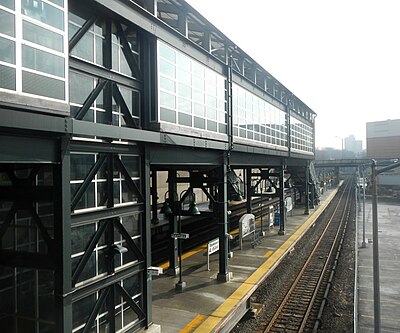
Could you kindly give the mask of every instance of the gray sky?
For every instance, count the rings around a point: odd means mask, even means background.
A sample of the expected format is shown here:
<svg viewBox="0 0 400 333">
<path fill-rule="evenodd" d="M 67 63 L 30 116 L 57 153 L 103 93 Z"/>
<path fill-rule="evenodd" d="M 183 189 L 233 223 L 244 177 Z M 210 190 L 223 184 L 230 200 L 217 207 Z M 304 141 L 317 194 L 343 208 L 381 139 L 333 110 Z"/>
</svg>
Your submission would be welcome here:
<svg viewBox="0 0 400 333">
<path fill-rule="evenodd" d="M 400 0 L 250 0 L 243 1 L 233 0 L 186 0 L 221 31 L 268 71 L 318 114 L 316 121 L 316 146 L 341 148 L 341 139 L 351 134 L 362 140 L 365 148 L 365 122 L 400 118 Z"/>
</svg>

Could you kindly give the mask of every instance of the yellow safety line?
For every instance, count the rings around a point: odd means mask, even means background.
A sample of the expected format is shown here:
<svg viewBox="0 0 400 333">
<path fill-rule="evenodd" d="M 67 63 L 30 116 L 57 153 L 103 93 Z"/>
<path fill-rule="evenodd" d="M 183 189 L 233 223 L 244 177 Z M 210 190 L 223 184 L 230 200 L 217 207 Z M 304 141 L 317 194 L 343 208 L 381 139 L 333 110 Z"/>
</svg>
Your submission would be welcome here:
<svg viewBox="0 0 400 333">
<path fill-rule="evenodd" d="M 203 244 L 196 248 L 184 253 L 182 256 L 182 260 L 183 260 L 199 252 L 207 249 L 207 245 Z M 164 269 L 165 269 L 169 267 L 169 261 L 167 261 L 158 266 Z"/>
<path fill-rule="evenodd" d="M 182 330 L 181 329 L 179 333 L 188 333 L 193 331 L 199 324 L 205 320 L 206 316 L 198 314 L 188 325 L 186 325 Z"/>
<path fill-rule="evenodd" d="M 224 319 L 233 309 L 239 305 L 244 297 L 249 294 L 250 291 L 255 291 L 261 281 L 261 280 L 272 267 L 278 264 L 286 252 L 290 250 L 293 244 L 316 220 L 322 213 L 337 191 L 336 189 L 329 196 L 307 221 L 300 226 L 286 242 L 281 245 L 248 279 L 243 283 L 205 320 L 201 324 L 194 332 L 205 333 L 213 332 L 217 325 L 221 323 Z"/>
<path fill-rule="evenodd" d="M 271 250 L 267 251 L 264 255 L 264 257 L 268 258 L 269 257 L 272 255 L 273 251 Z"/>
</svg>

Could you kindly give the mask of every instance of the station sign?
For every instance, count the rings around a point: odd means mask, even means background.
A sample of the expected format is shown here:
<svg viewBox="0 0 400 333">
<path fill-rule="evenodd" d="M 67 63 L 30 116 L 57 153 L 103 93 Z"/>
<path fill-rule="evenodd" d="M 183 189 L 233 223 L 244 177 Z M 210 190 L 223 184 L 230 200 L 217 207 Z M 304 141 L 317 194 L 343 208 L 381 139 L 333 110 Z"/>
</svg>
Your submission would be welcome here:
<svg viewBox="0 0 400 333">
<path fill-rule="evenodd" d="M 171 236 L 171 238 L 178 239 L 187 239 L 189 238 L 189 234 L 187 233 L 172 233 Z"/>
<path fill-rule="evenodd" d="M 219 237 L 208 242 L 208 255 L 210 255 L 218 251 L 219 251 Z"/>
</svg>

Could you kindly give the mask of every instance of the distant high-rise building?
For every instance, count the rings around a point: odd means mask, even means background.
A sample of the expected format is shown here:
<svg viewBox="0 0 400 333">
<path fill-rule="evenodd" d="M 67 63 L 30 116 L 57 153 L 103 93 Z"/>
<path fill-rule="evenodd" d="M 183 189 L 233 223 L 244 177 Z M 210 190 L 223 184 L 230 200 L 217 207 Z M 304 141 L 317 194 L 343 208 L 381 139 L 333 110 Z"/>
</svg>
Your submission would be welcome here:
<svg viewBox="0 0 400 333">
<path fill-rule="evenodd" d="M 356 140 L 353 134 L 348 137 L 344 138 L 344 150 L 353 152 L 354 153 L 357 155 L 361 153 L 362 151 L 362 140 Z"/>
<path fill-rule="evenodd" d="M 395 120 L 389 120 L 373 122 L 368 122 L 366 125 L 367 149 L 367 157 L 379 159 L 380 158 L 384 159 L 391 158 L 400 158 L 400 119 Z"/>
</svg>

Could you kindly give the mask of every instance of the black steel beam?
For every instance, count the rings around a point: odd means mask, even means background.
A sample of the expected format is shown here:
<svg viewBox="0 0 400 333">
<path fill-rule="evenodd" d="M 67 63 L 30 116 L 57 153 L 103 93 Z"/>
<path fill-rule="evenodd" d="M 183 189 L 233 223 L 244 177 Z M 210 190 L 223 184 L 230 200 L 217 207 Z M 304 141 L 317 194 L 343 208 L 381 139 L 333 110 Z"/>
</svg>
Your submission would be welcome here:
<svg viewBox="0 0 400 333">
<path fill-rule="evenodd" d="M 142 88 L 142 84 L 139 80 L 127 77 L 118 73 L 84 61 L 71 56 L 69 59 L 70 68 L 77 71 L 91 75 L 98 78 L 111 81 L 134 89 L 140 91 Z"/>
<path fill-rule="evenodd" d="M 100 142 L 80 141 L 75 139 L 71 141 L 71 152 L 84 152 L 101 153 L 124 154 L 135 155 L 139 155 L 140 153 L 138 146 L 134 144 L 123 144 L 107 142 L 108 143 Z"/>
<path fill-rule="evenodd" d="M 107 208 L 100 210 L 93 211 L 89 212 L 85 212 L 71 215 L 71 226 L 73 227 L 95 221 L 103 220 L 108 218 L 115 217 L 121 217 L 128 216 L 139 213 L 143 211 L 144 207 L 143 202 L 138 204 L 134 204 L 126 206 Z"/>
<path fill-rule="evenodd" d="M 85 286 L 75 288 L 70 294 L 72 302 L 78 301 L 102 289 L 138 274 L 146 269 L 145 262 L 136 262 L 127 268 L 120 270 L 109 276 L 100 277 L 96 280 L 88 284 L 83 285 Z"/>
<path fill-rule="evenodd" d="M 51 115 L 42 114 L 31 112 L 23 112 L 15 110 L 0 107 L 0 128 L 11 129 L 15 132 L 16 129 L 26 130 L 30 131 L 29 135 L 35 132 L 33 131 L 38 131 L 56 133 L 67 133 L 70 129 L 70 124 L 67 118 L 60 117 L 56 117 Z M 33 153 L 27 154 L 29 157 Z M 43 139 L 43 145 L 45 142 Z M 5 145 L 2 144 L 1 147 Z M 0 148 L 2 150 L 5 148 Z M 30 148 L 32 150 L 30 145 L 29 149 Z M 26 144 L 26 138 L 25 141 Z"/>
</svg>

